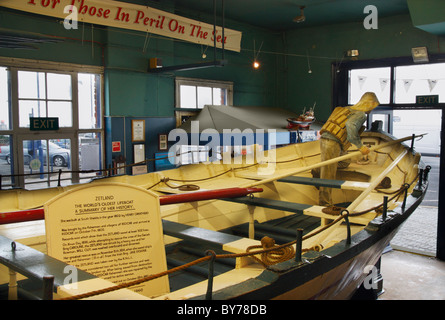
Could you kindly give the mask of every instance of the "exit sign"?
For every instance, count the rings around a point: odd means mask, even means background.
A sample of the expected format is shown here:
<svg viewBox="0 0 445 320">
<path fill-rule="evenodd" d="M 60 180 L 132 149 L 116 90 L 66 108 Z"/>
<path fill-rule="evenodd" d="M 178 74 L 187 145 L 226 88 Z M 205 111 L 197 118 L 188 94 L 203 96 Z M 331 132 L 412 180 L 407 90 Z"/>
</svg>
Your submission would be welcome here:
<svg viewBox="0 0 445 320">
<path fill-rule="evenodd" d="M 30 117 L 30 130 L 37 131 L 58 130 L 59 128 L 59 119 L 54 117 L 48 118 L 50 117 Z"/>
<path fill-rule="evenodd" d="M 421 105 L 437 105 L 439 102 L 439 96 L 437 95 L 427 95 L 423 96 L 416 96 L 416 104 Z"/>
</svg>

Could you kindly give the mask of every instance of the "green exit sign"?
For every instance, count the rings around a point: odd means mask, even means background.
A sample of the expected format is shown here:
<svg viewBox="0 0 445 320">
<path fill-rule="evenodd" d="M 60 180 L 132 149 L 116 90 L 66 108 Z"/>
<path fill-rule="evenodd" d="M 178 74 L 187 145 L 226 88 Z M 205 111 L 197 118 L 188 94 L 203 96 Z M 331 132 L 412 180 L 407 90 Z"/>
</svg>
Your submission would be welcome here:
<svg viewBox="0 0 445 320">
<path fill-rule="evenodd" d="M 30 117 L 30 130 L 35 131 L 59 130 L 59 119 L 54 117 L 48 118 L 50 117 Z"/>
<path fill-rule="evenodd" d="M 439 96 L 437 95 L 427 95 L 423 96 L 416 96 L 416 104 L 421 105 L 437 105 L 439 102 Z"/>
</svg>

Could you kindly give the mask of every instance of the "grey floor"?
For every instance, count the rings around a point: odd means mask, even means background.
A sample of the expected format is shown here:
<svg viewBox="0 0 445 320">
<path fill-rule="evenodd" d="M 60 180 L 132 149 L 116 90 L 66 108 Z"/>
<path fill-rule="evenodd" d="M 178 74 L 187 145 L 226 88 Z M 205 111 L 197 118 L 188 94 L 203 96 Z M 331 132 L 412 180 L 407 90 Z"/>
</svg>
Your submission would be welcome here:
<svg viewBox="0 0 445 320">
<path fill-rule="evenodd" d="M 393 250 L 382 255 L 381 270 L 381 274 L 383 278 L 383 288 L 384 292 L 379 296 L 378 300 L 445 300 L 445 261 L 436 260 L 436 258 L 397 250 Z"/>
<path fill-rule="evenodd" d="M 384 292 L 378 299 L 383 300 L 445 300 L 445 262 L 435 258 L 436 254 L 438 199 L 439 171 L 439 157 L 423 157 L 424 161 L 432 167 L 428 192 L 422 204 L 405 223 L 390 243 L 392 250 L 382 255 L 381 270 Z"/>
<path fill-rule="evenodd" d="M 415 253 L 436 257 L 437 235 L 437 223 L 438 207 L 426 207 L 420 206 L 416 210 L 403 225 L 391 242 L 391 246 L 393 249 Z"/>
</svg>

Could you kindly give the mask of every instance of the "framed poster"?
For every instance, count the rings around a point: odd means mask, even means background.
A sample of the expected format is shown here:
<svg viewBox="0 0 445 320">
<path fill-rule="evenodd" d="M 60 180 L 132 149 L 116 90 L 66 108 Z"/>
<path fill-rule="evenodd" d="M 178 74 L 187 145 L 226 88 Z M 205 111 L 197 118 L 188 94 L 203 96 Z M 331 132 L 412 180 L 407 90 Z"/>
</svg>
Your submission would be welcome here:
<svg viewBox="0 0 445 320">
<path fill-rule="evenodd" d="M 134 146 L 133 144 L 134 154 L 134 163 L 137 164 L 137 163 L 145 161 L 145 145 L 143 144 L 135 144 Z"/>
<path fill-rule="evenodd" d="M 160 151 L 164 151 L 168 149 L 168 138 L 167 134 L 159 134 L 159 149 Z"/>
<path fill-rule="evenodd" d="M 132 166 L 132 174 L 135 175 L 140 174 L 147 173 L 147 165 L 145 162 L 146 158 L 145 157 L 145 145 L 143 144 L 135 144 L 134 146 L 133 144 L 134 154 L 134 166 Z"/>
<path fill-rule="evenodd" d="M 138 142 L 145 141 L 145 120 L 132 120 L 132 142 Z"/>
</svg>

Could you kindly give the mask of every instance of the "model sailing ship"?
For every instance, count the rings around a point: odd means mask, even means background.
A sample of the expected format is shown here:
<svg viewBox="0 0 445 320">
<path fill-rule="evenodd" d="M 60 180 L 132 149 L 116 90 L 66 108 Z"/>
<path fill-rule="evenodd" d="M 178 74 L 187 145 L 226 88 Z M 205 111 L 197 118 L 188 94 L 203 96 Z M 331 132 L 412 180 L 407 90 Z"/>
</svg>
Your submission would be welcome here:
<svg viewBox="0 0 445 320">
<path fill-rule="evenodd" d="M 335 181 L 312 178 L 311 169 L 321 167 L 319 142 L 315 141 L 291 145 L 266 152 L 263 160 L 250 163 L 243 156 L 240 162 L 222 163 L 203 163 L 135 176 L 117 176 L 91 181 L 90 186 L 126 185 L 145 190 L 159 199 L 165 250 L 165 264 L 169 267 L 160 274 L 149 274 L 141 279 L 115 285 L 79 268 L 78 279 L 79 289 L 67 289 L 63 270 L 68 264 L 48 256 L 44 219 L 43 205 L 80 187 L 60 187 L 43 190 L 2 190 L 0 194 L 2 227 L 0 241 L 0 261 L 3 265 L 1 283 L 15 283 L 8 268 L 27 277 L 17 282 L 20 289 L 31 291 L 30 283 L 44 283 L 45 275 L 53 275 L 53 286 L 49 287 L 55 298 L 96 299 L 349 299 L 368 275 L 364 271 L 375 265 L 386 246 L 402 224 L 423 200 L 428 184 L 427 173 L 420 160 L 420 154 L 403 142 L 415 139 L 411 137 L 397 140 L 379 131 L 367 131 L 362 134 L 362 142 L 371 147 L 365 163 L 361 153 L 352 149 L 345 155 L 332 160 L 352 159 L 350 166 L 338 172 Z M 139 295 L 133 287 L 160 278 L 166 278 L 169 286 L 165 292 L 145 296 Z M 318 190 L 320 186 L 332 188 L 337 210 L 329 211 L 318 205 Z M 37 295 L 42 296 L 38 285 Z"/>
<path fill-rule="evenodd" d="M 313 107 L 311 107 L 307 112 L 305 107 L 303 111 L 299 116 L 298 118 L 288 118 L 287 120 L 288 122 L 287 129 L 294 130 L 309 130 L 310 126 L 315 120 L 315 109 L 316 103 L 314 103 Z"/>
</svg>

